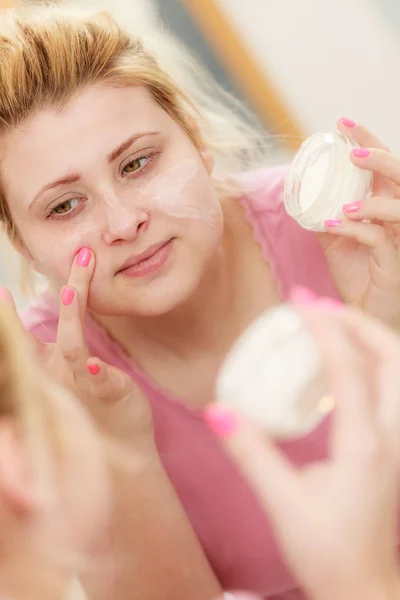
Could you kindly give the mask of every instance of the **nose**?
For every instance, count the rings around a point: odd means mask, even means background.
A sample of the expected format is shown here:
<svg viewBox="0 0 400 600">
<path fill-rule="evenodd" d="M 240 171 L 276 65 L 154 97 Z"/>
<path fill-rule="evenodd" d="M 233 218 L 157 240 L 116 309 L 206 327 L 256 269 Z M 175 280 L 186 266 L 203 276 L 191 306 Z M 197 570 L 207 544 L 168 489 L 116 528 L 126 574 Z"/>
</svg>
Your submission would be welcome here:
<svg viewBox="0 0 400 600">
<path fill-rule="evenodd" d="M 108 245 L 114 245 L 125 241 L 130 242 L 135 241 L 148 227 L 150 220 L 150 211 L 136 205 L 133 201 L 122 204 L 114 193 L 110 190 L 104 194 L 104 202 L 106 221 L 106 225 L 103 236 L 104 242 Z"/>
</svg>

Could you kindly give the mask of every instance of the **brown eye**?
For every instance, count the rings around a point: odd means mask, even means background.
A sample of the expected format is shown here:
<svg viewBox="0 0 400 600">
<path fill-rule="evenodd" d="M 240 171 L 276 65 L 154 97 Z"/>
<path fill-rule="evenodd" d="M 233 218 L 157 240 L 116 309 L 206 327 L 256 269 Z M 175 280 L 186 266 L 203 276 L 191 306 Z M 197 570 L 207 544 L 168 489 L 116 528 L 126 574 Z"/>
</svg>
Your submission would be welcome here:
<svg viewBox="0 0 400 600">
<path fill-rule="evenodd" d="M 143 166 L 146 162 L 148 160 L 146 156 L 141 158 L 133 159 L 126 164 L 123 169 L 123 173 L 128 174 L 134 173 L 135 172 L 142 168 Z"/>
<path fill-rule="evenodd" d="M 63 202 L 56 206 L 53 210 L 54 213 L 59 214 L 64 214 L 69 212 L 75 207 L 78 202 L 78 199 L 70 199 L 72 200 L 67 200 Z"/>
</svg>

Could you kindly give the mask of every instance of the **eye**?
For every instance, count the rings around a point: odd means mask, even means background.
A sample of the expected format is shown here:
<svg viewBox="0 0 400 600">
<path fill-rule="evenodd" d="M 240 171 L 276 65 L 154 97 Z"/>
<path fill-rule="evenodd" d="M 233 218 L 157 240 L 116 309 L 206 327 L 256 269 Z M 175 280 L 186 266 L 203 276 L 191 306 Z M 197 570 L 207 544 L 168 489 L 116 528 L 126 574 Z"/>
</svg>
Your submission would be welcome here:
<svg viewBox="0 0 400 600">
<path fill-rule="evenodd" d="M 68 213 L 78 204 L 79 200 L 75 198 L 73 199 L 66 200 L 58 205 L 52 209 L 52 213 L 54 213 L 58 215 L 62 215 Z"/>
<path fill-rule="evenodd" d="M 127 162 L 122 169 L 122 175 L 130 175 L 139 171 L 146 165 L 150 157 L 146 156 L 144 157 L 143 157 L 132 159 Z"/>
<path fill-rule="evenodd" d="M 45 216 L 46 220 L 49 219 L 60 219 L 67 218 L 74 213 L 75 215 L 76 209 L 75 211 L 77 205 L 81 203 L 79 198 L 71 198 L 64 201 L 49 209 Z"/>
</svg>

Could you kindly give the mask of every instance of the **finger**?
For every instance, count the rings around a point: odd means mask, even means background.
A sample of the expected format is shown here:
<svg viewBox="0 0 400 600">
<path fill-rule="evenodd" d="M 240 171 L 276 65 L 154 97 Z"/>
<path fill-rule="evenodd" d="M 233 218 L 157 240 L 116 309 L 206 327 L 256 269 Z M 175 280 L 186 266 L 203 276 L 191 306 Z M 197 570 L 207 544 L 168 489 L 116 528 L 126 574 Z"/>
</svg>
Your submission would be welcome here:
<svg viewBox="0 0 400 600">
<path fill-rule="evenodd" d="M 354 148 L 350 154 L 352 162 L 359 168 L 373 171 L 383 176 L 398 185 L 400 184 L 400 159 L 393 154 L 385 150 L 370 148 Z"/>
<path fill-rule="evenodd" d="M 76 255 L 71 267 L 69 279 L 67 286 L 73 288 L 77 291 L 79 298 L 79 304 L 81 320 L 83 324 L 86 311 L 87 301 L 89 290 L 91 280 L 93 276 L 95 265 L 95 257 L 89 248 L 83 247 Z"/>
<path fill-rule="evenodd" d="M 238 465 L 242 472 L 252 485 L 261 500 L 273 514 L 280 514 L 289 500 L 298 494 L 298 473 L 276 446 L 262 433 L 248 421 L 242 420 L 231 412 L 219 406 L 211 405 L 205 412 L 204 417 L 211 430 L 221 439 L 226 449 Z"/>
<path fill-rule="evenodd" d="M 98 399 L 105 400 L 110 404 L 121 402 L 126 402 L 134 395 L 136 388 L 132 380 L 127 373 L 103 362 L 100 359 L 91 357 L 86 363 L 87 371 L 89 374 L 90 383 L 92 395 Z"/>
<path fill-rule="evenodd" d="M 337 127 L 340 132 L 350 139 L 352 143 L 363 148 L 375 148 L 389 152 L 387 146 L 366 128 L 348 119 L 340 119 L 337 123 Z M 395 186 L 392 182 L 385 178 L 382 174 L 375 172 L 374 174 L 373 187 L 373 193 L 388 196 L 394 198 Z"/>
<path fill-rule="evenodd" d="M 372 257 L 378 266 L 385 272 L 391 271 L 394 275 L 398 273 L 398 262 L 397 251 L 393 239 L 388 234 L 383 226 L 373 223 L 346 220 L 328 220 L 325 222 L 326 230 L 332 235 L 344 237 L 352 239 L 369 248 L 371 252 Z"/>
<path fill-rule="evenodd" d="M 352 141 L 358 145 L 365 148 L 377 148 L 382 150 L 389 151 L 388 147 L 371 132 L 365 127 L 357 123 L 350 119 L 344 118 L 340 118 L 336 124 L 338 130 Z"/>
<path fill-rule="evenodd" d="M 65 286 L 61 291 L 60 315 L 57 334 L 57 352 L 62 355 L 75 375 L 85 369 L 85 363 L 88 357 L 87 349 L 85 345 L 83 329 L 88 295 L 90 283 L 93 275 L 95 264 L 94 256 L 90 249 L 84 247 L 78 252 L 73 261 L 67 286 Z"/>
<path fill-rule="evenodd" d="M 64 359 L 74 375 L 82 374 L 86 368 L 86 361 L 88 357 L 88 351 L 86 347 L 81 317 L 80 300 L 77 290 L 71 286 L 66 286 L 61 291 L 61 299 L 60 316 L 57 333 L 57 340 L 56 345 L 57 351 Z"/>
<path fill-rule="evenodd" d="M 381 221 L 394 224 L 400 224 L 400 200 L 384 197 L 372 197 L 364 200 L 343 205 L 343 211 L 348 219 L 360 221 L 367 220 Z"/>
<path fill-rule="evenodd" d="M 338 316 L 345 312 L 344 308 L 324 310 L 322 303 L 318 310 L 318 301 L 312 304 L 312 309 L 298 308 L 303 316 L 306 325 L 313 336 L 320 350 L 326 374 L 329 390 L 335 400 L 334 425 L 332 436 L 332 455 L 349 459 L 353 456 L 358 457 L 354 450 L 361 447 L 373 437 L 374 424 L 373 413 L 371 374 L 369 366 L 369 355 L 361 344 L 356 344 L 354 339 L 350 336 L 345 325 L 341 322 Z M 357 445 L 353 444 L 356 438 Z"/>
</svg>

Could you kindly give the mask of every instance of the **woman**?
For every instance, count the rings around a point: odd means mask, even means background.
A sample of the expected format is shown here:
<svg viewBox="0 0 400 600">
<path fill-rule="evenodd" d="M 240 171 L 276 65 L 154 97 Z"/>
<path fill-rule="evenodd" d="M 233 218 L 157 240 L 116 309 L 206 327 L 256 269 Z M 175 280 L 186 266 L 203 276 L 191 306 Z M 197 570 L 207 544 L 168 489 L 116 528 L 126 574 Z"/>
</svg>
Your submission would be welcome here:
<svg viewBox="0 0 400 600">
<path fill-rule="evenodd" d="M 2 219 L 15 246 L 37 271 L 46 275 L 61 294 L 61 313 L 78 304 L 82 321 L 86 317 L 84 338 L 70 327 L 64 357 L 52 349 L 43 351 L 53 370 L 69 380 L 79 380 L 90 354 L 125 372 L 137 383 L 151 405 L 157 449 L 163 466 L 154 478 L 131 486 L 119 513 L 119 534 L 128 553 L 140 558 L 138 570 L 127 569 L 116 581 L 141 598 L 158 596 L 159 589 L 149 589 L 149 568 L 163 584 L 164 598 L 188 597 L 187 585 L 196 583 L 188 596 L 195 598 L 199 561 L 207 559 L 212 569 L 202 568 L 204 595 L 215 596 L 215 589 L 250 589 L 267 595 L 288 593 L 295 588 L 257 499 L 202 418 L 204 408 L 213 400 L 214 379 L 228 348 L 249 323 L 264 310 L 287 298 L 294 284 L 309 285 L 316 293 L 359 305 L 397 329 L 400 321 L 398 252 L 395 231 L 398 214 L 397 202 L 385 196 L 397 192 L 398 163 L 365 128 L 341 119 L 339 129 L 351 135 L 365 149 L 352 154 L 355 165 L 375 171 L 375 193 L 386 197 L 345 208 L 343 222 L 327 223 L 327 233 L 319 237 L 300 229 L 283 211 L 281 191 L 285 168 L 241 174 L 242 159 L 249 159 L 249 140 L 233 115 L 216 110 L 212 95 L 199 107 L 158 64 L 139 39 L 129 36 L 106 15 L 69 15 L 47 8 L 43 13 L 6 13 L 0 46 Z M 54 343 L 58 336 L 58 299 L 49 293 L 24 315 L 25 326 L 44 343 Z M 308 437 L 283 448 L 297 466 L 320 459 L 326 455 L 327 424 Z M 159 531 L 173 524 L 183 535 L 160 542 L 147 530 L 158 515 Z M 174 559 L 187 565 L 178 589 L 169 577 Z M 166 487 L 166 474 L 178 495 L 183 511 L 170 490 L 164 498 L 156 486 Z M 145 427 L 139 437 L 145 448 L 152 448 L 152 430 Z M 186 512 L 199 541 L 187 528 Z M 117 418 L 125 421 L 122 407 Z M 133 524 L 131 514 L 140 515 Z M 158 52 L 169 54 L 163 45 Z"/>
</svg>

